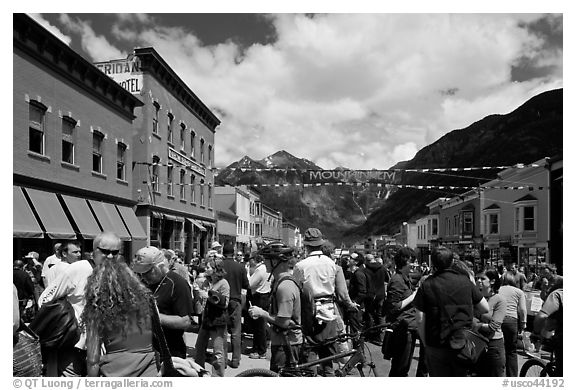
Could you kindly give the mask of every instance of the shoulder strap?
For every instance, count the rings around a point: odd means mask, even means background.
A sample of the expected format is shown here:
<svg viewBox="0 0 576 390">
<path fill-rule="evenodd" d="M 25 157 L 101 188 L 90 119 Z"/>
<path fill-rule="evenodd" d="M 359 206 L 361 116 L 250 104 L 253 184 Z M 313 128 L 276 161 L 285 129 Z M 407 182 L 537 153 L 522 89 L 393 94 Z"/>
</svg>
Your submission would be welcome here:
<svg viewBox="0 0 576 390">
<path fill-rule="evenodd" d="M 165 373 L 171 372 L 175 371 L 168 346 L 165 337 L 160 321 L 158 308 L 154 297 L 151 297 L 149 302 L 150 306 L 150 313 L 151 317 L 152 331 L 154 336 L 157 340 L 159 349 L 160 359 L 161 362 L 164 366 Z"/>
</svg>

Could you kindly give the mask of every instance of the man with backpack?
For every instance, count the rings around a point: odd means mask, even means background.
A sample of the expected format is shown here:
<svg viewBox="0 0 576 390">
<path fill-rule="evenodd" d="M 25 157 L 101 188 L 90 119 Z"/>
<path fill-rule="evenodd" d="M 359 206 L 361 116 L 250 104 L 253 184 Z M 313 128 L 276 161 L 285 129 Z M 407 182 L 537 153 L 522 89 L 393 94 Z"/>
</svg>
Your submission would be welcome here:
<svg viewBox="0 0 576 390">
<path fill-rule="evenodd" d="M 271 296 L 271 308 L 269 312 L 257 306 L 250 307 L 249 312 L 250 316 L 255 319 L 261 318 L 266 320 L 271 326 L 271 352 L 270 367 L 272 371 L 278 372 L 280 368 L 298 363 L 303 341 L 301 311 L 301 290 L 292 276 L 292 271 L 294 260 L 292 253 L 292 249 L 279 242 L 268 244 L 257 253 L 263 257 L 267 272 L 271 273 L 274 278 Z"/>
<path fill-rule="evenodd" d="M 313 313 L 302 312 L 302 317 L 312 316 L 315 321 L 314 328 L 310 337 L 315 341 L 321 341 L 325 339 L 335 337 L 344 330 L 342 316 L 336 304 L 337 297 L 347 310 L 356 311 L 356 305 L 351 301 L 347 291 L 346 283 L 342 273 L 334 261 L 329 257 L 323 254 L 322 247 L 325 243 L 321 231 L 316 228 L 310 228 L 305 231 L 303 242 L 308 256 L 294 266 L 294 277 L 305 293 L 310 294 L 314 300 L 314 304 L 311 309 Z M 320 359 L 329 356 L 336 352 L 333 345 L 328 347 L 321 347 L 316 350 Z M 322 364 L 321 368 L 326 376 L 333 376 L 332 362 L 330 361 Z"/>
<path fill-rule="evenodd" d="M 368 280 L 367 284 L 368 288 L 365 304 L 365 327 L 368 328 L 384 323 L 384 312 L 383 307 L 386 296 L 386 291 L 387 285 L 390 280 L 390 276 L 387 270 L 382 264 L 378 262 L 373 254 L 368 254 L 365 256 L 366 266 L 365 272 Z M 382 345 L 383 332 L 375 332 L 366 336 L 371 339 L 371 342 L 377 345 Z"/>
</svg>

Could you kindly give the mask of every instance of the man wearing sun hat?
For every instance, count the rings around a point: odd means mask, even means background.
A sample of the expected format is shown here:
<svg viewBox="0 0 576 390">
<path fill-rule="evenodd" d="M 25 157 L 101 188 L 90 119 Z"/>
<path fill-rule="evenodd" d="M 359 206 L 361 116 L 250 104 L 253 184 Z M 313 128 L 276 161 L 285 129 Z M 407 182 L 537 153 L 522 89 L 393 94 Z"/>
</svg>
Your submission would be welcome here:
<svg viewBox="0 0 576 390">
<path fill-rule="evenodd" d="M 194 312 L 191 291 L 187 281 L 175 272 L 170 270 L 168 262 L 161 250 L 153 246 L 149 246 L 139 249 L 132 263 L 132 270 L 138 274 L 153 293 L 160 313 L 160 320 L 171 355 L 186 359 L 186 346 L 183 336 L 184 332 L 192 323 L 192 316 Z"/>
</svg>

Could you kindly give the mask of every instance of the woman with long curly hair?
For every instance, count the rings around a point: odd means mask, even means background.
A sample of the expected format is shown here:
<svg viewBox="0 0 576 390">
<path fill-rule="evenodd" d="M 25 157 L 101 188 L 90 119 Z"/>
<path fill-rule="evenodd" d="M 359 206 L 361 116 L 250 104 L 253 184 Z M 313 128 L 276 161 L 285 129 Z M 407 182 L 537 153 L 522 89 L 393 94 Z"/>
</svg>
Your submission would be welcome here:
<svg viewBox="0 0 576 390">
<path fill-rule="evenodd" d="M 82 315 L 81 322 L 86 329 L 87 337 L 88 376 L 113 376 L 118 377 L 141 376 L 157 376 L 157 371 L 152 343 L 153 336 L 151 322 L 151 295 L 149 289 L 145 287 L 124 261 L 118 261 L 118 254 L 122 243 L 114 233 L 103 233 L 94 240 L 94 258 L 96 266 L 88 280 L 85 292 L 86 305 Z M 106 353 L 102 356 L 101 349 L 103 345 Z"/>
</svg>

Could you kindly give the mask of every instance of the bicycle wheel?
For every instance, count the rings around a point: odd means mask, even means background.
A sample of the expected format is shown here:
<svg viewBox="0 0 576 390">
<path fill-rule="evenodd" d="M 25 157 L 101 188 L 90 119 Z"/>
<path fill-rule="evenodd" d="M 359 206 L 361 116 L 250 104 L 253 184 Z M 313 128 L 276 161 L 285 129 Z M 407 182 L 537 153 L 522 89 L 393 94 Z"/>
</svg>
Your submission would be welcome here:
<svg viewBox="0 0 576 390">
<path fill-rule="evenodd" d="M 253 368 L 243 371 L 236 375 L 236 377 L 278 377 L 278 374 L 268 369 L 260 368 Z"/>
<path fill-rule="evenodd" d="M 367 344 L 363 344 L 361 348 L 362 348 L 362 352 L 364 359 L 364 361 L 361 367 L 356 367 L 360 376 L 363 377 L 378 377 L 382 376 L 380 372 L 379 373 L 380 369 L 376 368 L 376 364 L 374 362 L 372 354 Z"/>
<path fill-rule="evenodd" d="M 542 362 L 538 360 L 534 359 L 530 359 L 524 363 L 521 368 L 519 376 L 522 377 L 543 377 L 547 376 L 546 365 Z"/>
</svg>

